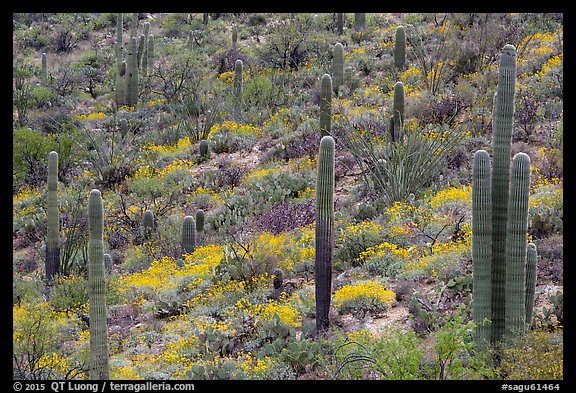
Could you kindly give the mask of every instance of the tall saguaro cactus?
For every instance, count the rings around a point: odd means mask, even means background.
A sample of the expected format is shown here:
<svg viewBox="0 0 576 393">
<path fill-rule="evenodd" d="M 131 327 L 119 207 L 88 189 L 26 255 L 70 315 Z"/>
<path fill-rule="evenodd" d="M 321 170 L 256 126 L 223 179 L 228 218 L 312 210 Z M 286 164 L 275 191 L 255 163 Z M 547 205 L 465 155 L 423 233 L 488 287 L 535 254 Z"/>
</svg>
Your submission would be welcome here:
<svg viewBox="0 0 576 393">
<path fill-rule="evenodd" d="M 355 20 L 354 27 L 356 31 L 360 31 L 366 28 L 366 13 L 355 13 Z"/>
<path fill-rule="evenodd" d="M 498 83 L 493 116 L 493 162 L 491 186 L 492 190 L 492 217 L 493 235 L 492 242 L 493 254 L 492 277 L 492 341 L 497 342 L 502 339 L 505 327 L 505 289 L 506 267 L 506 233 L 507 229 L 510 163 L 511 141 L 512 136 L 516 75 L 516 51 L 514 46 L 507 44 L 503 48 L 500 60 Z"/>
<path fill-rule="evenodd" d="M 116 35 L 116 43 L 115 47 L 116 63 L 115 87 L 116 98 L 116 102 L 117 106 L 122 106 L 126 104 L 126 93 L 124 77 L 126 73 L 127 64 L 124 60 L 123 55 L 123 14 L 119 12 L 117 16 Z"/>
<path fill-rule="evenodd" d="M 331 108 L 333 91 L 332 90 L 332 77 L 328 74 L 324 74 L 321 79 L 320 106 L 320 125 L 321 137 L 326 136 L 330 134 L 331 128 L 332 109 Z"/>
<path fill-rule="evenodd" d="M 204 245 L 205 241 L 205 213 L 202 209 L 198 209 L 196 212 L 196 231 L 197 243 L 200 245 Z"/>
<path fill-rule="evenodd" d="M 337 33 L 338 35 L 342 35 L 343 34 L 344 20 L 344 14 L 342 13 L 337 13 Z"/>
<path fill-rule="evenodd" d="M 90 306 L 89 310 L 90 330 L 90 379 L 103 380 L 109 379 L 109 361 L 106 304 L 106 292 L 105 269 L 103 246 L 103 206 L 101 192 L 96 189 L 92 189 L 89 196 L 88 207 L 89 241 L 88 246 L 88 289 Z"/>
<path fill-rule="evenodd" d="M 403 83 L 401 81 L 397 81 L 394 87 L 394 90 L 392 112 L 391 125 L 390 123 L 392 142 L 400 141 L 403 135 L 403 128 L 405 108 L 405 91 Z"/>
<path fill-rule="evenodd" d="M 46 276 L 46 282 L 48 286 L 52 285 L 54 276 L 59 273 L 60 267 L 59 225 L 59 217 L 57 188 L 58 176 L 58 153 L 55 151 L 51 151 L 48 156 L 47 207 L 47 226 L 46 249 L 46 260 L 45 264 Z"/>
<path fill-rule="evenodd" d="M 196 245 L 196 225 L 195 221 L 193 217 L 188 215 L 184 217 L 182 228 L 182 249 L 184 253 L 190 254 L 195 251 Z"/>
<path fill-rule="evenodd" d="M 138 85 L 139 81 L 138 70 L 137 47 L 137 41 L 135 37 L 131 37 L 128 54 L 127 71 L 127 105 L 132 107 L 136 107 L 138 100 Z"/>
<path fill-rule="evenodd" d="M 406 53 L 406 39 L 405 30 L 404 26 L 399 25 L 396 29 L 395 37 L 394 58 L 395 67 L 399 70 L 401 70 L 404 68 Z"/>
<path fill-rule="evenodd" d="M 145 241 L 150 240 L 153 231 L 154 223 L 154 213 L 150 210 L 146 210 L 143 216 L 142 223 L 143 233 L 143 237 Z"/>
<path fill-rule="evenodd" d="M 333 50 L 332 69 L 332 84 L 333 90 L 337 95 L 339 88 L 343 83 L 344 73 L 344 60 L 343 45 L 340 43 L 336 43 Z"/>
<path fill-rule="evenodd" d="M 481 345 L 489 344 L 491 339 L 491 329 L 488 321 L 492 319 L 491 310 L 491 275 L 492 253 L 492 226 L 491 219 L 492 211 L 491 186 L 490 182 L 491 174 L 489 155 L 485 150 L 479 150 L 474 153 L 473 168 L 472 199 L 472 246 L 473 272 L 473 298 L 472 317 L 477 327 L 475 340 Z"/>
<path fill-rule="evenodd" d="M 331 136 L 325 136 L 321 139 L 319 148 L 316 190 L 316 217 L 315 240 L 315 286 L 316 308 L 316 327 L 319 332 L 327 329 L 329 325 L 329 313 L 331 298 L 332 265 L 334 242 L 334 165 L 335 143 Z"/>
<path fill-rule="evenodd" d="M 525 305 L 527 242 L 528 218 L 528 204 L 530 184 L 530 159 L 527 154 L 520 152 L 514 156 L 512 165 L 507 224 L 506 251 L 506 273 L 505 296 L 505 338 L 510 339 L 524 331 L 526 312 Z"/>
<path fill-rule="evenodd" d="M 531 325 L 532 321 L 533 311 L 535 299 L 535 291 L 537 276 L 537 271 L 538 257 L 537 248 L 534 243 L 529 243 L 527 246 L 526 273 L 526 282 L 525 289 L 526 298 L 525 302 L 526 314 L 525 320 L 528 327 Z"/>
<path fill-rule="evenodd" d="M 235 63 L 233 84 L 234 92 L 234 109 L 237 114 L 241 112 L 243 105 L 243 62 L 241 59 L 237 59 Z"/>
<path fill-rule="evenodd" d="M 47 55 L 44 51 L 41 56 L 41 73 L 42 83 L 43 85 L 47 85 L 48 82 L 46 81 L 48 80 L 47 73 Z"/>
<path fill-rule="evenodd" d="M 148 42 L 147 46 L 148 52 L 148 73 L 152 73 L 151 72 L 153 68 L 153 61 L 155 54 L 154 39 L 154 35 L 150 34 L 148 38 Z"/>
</svg>

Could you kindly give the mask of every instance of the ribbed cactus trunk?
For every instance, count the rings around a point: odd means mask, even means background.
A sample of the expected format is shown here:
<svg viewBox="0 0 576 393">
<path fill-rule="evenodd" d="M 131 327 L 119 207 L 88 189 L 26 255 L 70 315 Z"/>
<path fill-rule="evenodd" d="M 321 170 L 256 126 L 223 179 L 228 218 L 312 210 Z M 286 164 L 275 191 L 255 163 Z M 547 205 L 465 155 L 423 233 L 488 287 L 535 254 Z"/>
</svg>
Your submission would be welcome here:
<svg viewBox="0 0 576 393">
<path fill-rule="evenodd" d="M 113 260 L 110 254 L 106 253 L 103 256 L 105 270 L 107 274 L 110 274 L 112 272 Z"/>
<path fill-rule="evenodd" d="M 332 264 L 334 243 L 334 166 L 335 142 L 331 136 L 325 136 L 321 138 L 318 159 L 318 164 L 316 190 L 316 216 L 315 239 L 315 287 L 316 309 L 316 325 L 318 333 L 329 328 L 329 313 L 331 298 Z"/>
<path fill-rule="evenodd" d="M 52 151 L 48 155 L 47 206 L 47 226 L 45 274 L 46 272 L 46 283 L 48 287 L 53 284 L 54 276 L 59 273 L 60 267 L 59 225 L 58 194 L 58 152 Z"/>
<path fill-rule="evenodd" d="M 331 124 L 332 112 L 331 108 L 333 91 L 332 90 L 332 77 L 328 74 L 324 74 L 321 79 L 320 106 L 320 127 L 321 137 L 325 136 L 330 135 L 331 129 Z"/>
<path fill-rule="evenodd" d="M 208 158 L 209 156 L 209 145 L 207 140 L 206 139 L 202 139 L 199 143 L 199 151 L 200 157 L 204 158 Z"/>
<path fill-rule="evenodd" d="M 506 245 L 506 273 L 505 296 L 505 339 L 511 339 L 525 331 L 526 310 L 525 306 L 526 296 L 526 271 L 528 216 L 528 204 L 530 184 L 530 159 L 527 154 L 520 152 L 513 157 L 508 210 Z"/>
<path fill-rule="evenodd" d="M 196 245 L 196 224 L 194 218 L 191 216 L 185 216 L 183 221 L 182 230 L 182 247 L 183 253 L 189 254 L 195 251 Z"/>
<path fill-rule="evenodd" d="M 343 84 L 344 72 L 344 56 L 343 45 L 340 43 L 336 43 L 333 50 L 332 71 L 332 83 L 333 91 L 337 94 L 341 85 Z"/>
<path fill-rule="evenodd" d="M 137 41 L 135 37 L 131 37 L 130 44 L 128 53 L 127 72 L 127 105 L 132 107 L 136 107 L 138 100 L 138 70 L 137 47 Z"/>
<path fill-rule="evenodd" d="M 528 329 L 532 323 L 533 312 L 535 299 L 535 291 L 537 279 L 537 271 L 538 259 L 537 248 L 534 243 L 529 243 L 527 246 L 526 273 L 526 297 L 525 301 L 526 315 L 525 321 Z"/>
<path fill-rule="evenodd" d="M 116 96 L 116 100 L 117 106 L 125 105 L 126 96 L 125 98 L 124 80 L 123 77 L 127 69 L 122 69 L 123 65 L 122 64 L 124 60 L 123 57 L 123 16 L 122 12 L 117 14 L 116 31 L 116 42 L 115 46 L 116 64 L 115 87 Z"/>
<path fill-rule="evenodd" d="M 243 105 L 243 62 L 241 59 L 237 59 L 235 63 L 233 84 L 234 94 L 234 110 L 238 115 L 242 111 Z"/>
<path fill-rule="evenodd" d="M 204 245 L 205 243 L 205 213 L 202 209 L 198 209 L 196 213 L 196 230 L 197 244 L 200 245 Z"/>
<path fill-rule="evenodd" d="M 398 26 L 396 29 L 395 39 L 394 56 L 394 60 L 395 66 L 398 70 L 402 70 L 404 68 L 406 53 L 406 41 L 405 28 L 402 26 Z"/>
<path fill-rule="evenodd" d="M 147 47 L 148 51 L 148 73 L 151 73 L 153 68 L 153 61 L 155 54 L 154 39 L 154 35 L 150 34 L 148 41 Z"/>
<path fill-rule="evenodd" d="M 472 246 L 473 274 L 472 314 L 473 320 L 476 325 L 475 340 L 481 347 L 490 343 L 491 337 L 491 330 L 490 321 L 492 317 L 491 312 L 491 292 L 492 238 L 492 225 L 491 220 L 492 210 L 491 187 L 490 181 L 491 177 L 491 171 L 489 155 L 485 150 L 477 150 L 474 155 L 473 165 L 472 200 Z"/>
<path fill-rule="evenodd" d="M 402 82 L 398 81 L 394 86 L 393 105 L 392 110 L 391 133 L 392 141 L 396 142 L 401 140 L 403 136 L 403 128 L 405 107 L 404 86 Z"/>
<path fill-rule="evenodd" d="M 107 324 L 106 301 L 106 290 L 104 256 L 103 247 L 103 206 L 101 194 L 99 190 L 93 189 L 90 193 L 88 205 L 88 218 L 89 232 L 88 255 L 88 280 L 90 335 L 90 379 L 99 380 L 105 380 L 109 379 L 109 362 Z"/>
<path fill-rule="evenodd" d="M 338 35 L 342 35 L 343 34 L 344 20 L 344 14 L 342 13 L 337 13 L 337 33 Z"/>
<path fill-rule="evenodd" d="M 506 266 L 506 233 L 507 229 L 511 142 L 513 123 L 515 89 L 516 79 L 516 51 L 513 45 L 506 44 L 503 49 L 500 60 L 498 83 L 493 116 L 493 163 L 491 187 L 492 191 L 492 217 L 493 235 L 492 246 L 493 250 L 492 281 L 492 343 L 500 342 L 503 337 L 505 328 L 505 300 Z"/>
<path fill-rule="evenodd" d="M 143 56 L 146 39 L 144 35 L 145 34 L 141 34 L 138 41 L 137 42 L 137 66 L 139 70 L 141 68 L 142 60 L 142 56 Z"/>
<path fill-rule="evenodd" d="M 364 13 L 355 13 L 355 22 L 354 27 L 356 31 L 360 31 L 366 28 L 366 14 Z"/>
<path fill-rule="evenodd" d="M 48 81 L 47 72 L 47 55 L 44 51 L 41 56 L 41 75 L 42 83 L 43 85 L 47 85 Z"/>
<path fill-rule="evenodd" d="M 152 211 L 150 210 L 146 210 L 143 216 L 142 222 L 143 238 L 146 241 L 150 240 L 151 237 L 154 229 L 154 215 Z"/>
</svg>

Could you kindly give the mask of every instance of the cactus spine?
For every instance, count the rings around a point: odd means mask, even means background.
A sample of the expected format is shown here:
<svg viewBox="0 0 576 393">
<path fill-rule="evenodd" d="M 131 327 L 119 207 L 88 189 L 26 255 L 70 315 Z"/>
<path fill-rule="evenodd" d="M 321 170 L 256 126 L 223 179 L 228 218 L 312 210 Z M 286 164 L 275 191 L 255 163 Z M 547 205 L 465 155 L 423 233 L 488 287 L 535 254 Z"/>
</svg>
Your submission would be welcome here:
<svg viewBox="0 0 576 393">
<path fill-rule="evenodd" d="M 491 275 L 492 253 L 492 229 L 491 220 L 492 208 L 489 154 L 484 150 L 479 150 L 474 153 L 473 170 L 472 197 L 472 248 L 473 270 L 473 301 L 472 314 L 473 320 L 476 325 L 476 342 L 482 345 L 489 344 L 491 339 L 491 328 L 487 321 L 491 320 Z"/>
<path fill-rule="evenodd" d="M 236 113 L 240 113 L 243 105 L 243 62 L 241 59 L 237 59 L 235 63 L 234 76 L 233 84 L 234 92 L 234 109 Z"/>
<path fill-rule="evenodd" d="M 392 117 L 391 128 L 392 140 L 395 142 L 401 140 L 403 133 L 404 113 L 405 107 L 404 90 L 404 86 L 402 82 L 398 81 L 394 86 L 393 105 L 392 111 L 393 111 Z"/>
<path fill-rule="evenodd" d="M 195 251 L 196 243 L 196 224 L 194 218 L 191 216 L 185 216 L 183 221 L 182 232 L 182 246 L 183 252 L 189 254 Z"/>
<path fill-rule="evenodd" d="M 59 217 L 57 188 L 58 176 L 58 153 L 54 151 L 50 151 L 48 159 L 47 202 L 47 227 L 46 250 L 46 260 L 45 265 L 47 286 L 52 285 L 54 276 L 59 273 L 60 267 L 59 227 Z"/>
<path fill-rule="evenodd" d="M 44 51 L 41 56 L 41 73 L 42 83 L 43 85 L 47 85 L 47 55 Z"/>
<path fill-rule="evenodd" d="M 128 53 L 127 72 L 127 105 L 132 107 L 136 107 L 138 100 L 138 77 L 137 46 L 136 37 L 131 37 L 130 44 Z"/>
<path fill-rule="evenodd" d="M 90 331 L 90 379 L 99 380 L 109 379 L 108 349 L 106 311 L 106 300 L 105 293 L 106 289 L 103 244 L 103 205 L 100 191 L 96 189 L 92 189 L 90 193 L 88 207 L 89 240 L 88 249 L 88 287 L 90 307 L 89 309 Z"/>
<path fill-rule="evenodd" d="M 319 150 L 316 190 L 317 195 L 316 204 L 315 252 L 315 286 L 316 308 L 316 327 L 319 332 L 327 329 L 329 325 L 329 312 L 331 297 L 332 264 L 334 241 L 334 164 L 335 141 L 331 136 L 325 136 L 321 138 Z"/>
<path fill-rule="evenodd" d="M 205 241 L 205 213 L 202 209 L 198 209 L 196 213 L 196 227 L 197 243 L 200 245 L 204 245 Z"/>
<path fill-rule="evenodd" d="M 336 43 L 334 47 L 333 53 L 332 70 L 332 78 L 333 90 L 337 95 L 339 88 L 343 83 L 343 79 L 344 71 L 343 72 L 344 62 L 343 45 L 340 43 Z"/>
<path fill-rule="evenodd" d="M 398 70 L 402 70 L 404 68 L 406 51 L 406 41 L 405 28 L 402 26 L 398 26 L 396 30 L 395 39 L 394 56 L 394 60 L 395 66 Z"/>
<path fill-rule="evenodd" d="M 526 315 L 525 320 L 528 328 L 532 322 L 533 311 L 535 299 L 535 291 L 537 275 L 537 269 L 538 259 L 537 248 L 534 243 L 529 243 L 527 246 L 526 273 L 526 282 L 525 289 L 526 296 L 525 303 Z"/>
<path fill-rule="evenodd" d="M 493 236 L 492 241 L 493 255 L 492 278 L 492 343 L 502 340 L 505 328 L 505 288 L 506 266 L 506 236 L 509 187 L 510 158 L 516 77 L 516 51 L 513 45 L 506 44 L 503 49 L 500 61 L 497 92 L 496 94 L 493 118 L 493 162 L 491 186 L 492 192 L 492 216 Z"/>
<path fill-rule="evenodd" d="M 150 240 L 153 231 L 154 221 L 154 215 L 152 211 L 150 210 L 146 210 L 143 216 L 142 224 L 143 230 L 143 237 L 145 241 Z"/>
<path fill-rule="evenodd" d="M 527 154 L 520 152 L 514 156 L 512 164 L 511 178 L 508 211 L 506 243 L 506 272 L 505 295 L 505 338 L 510 339 L 524 331 L 526 313 L 525 304 L 527 244 L 528 214 L 528 204 L 530 184 L 530 159 Z"/>
<path fill-rule="evenodd" d="M 321 79 L 320 109 L 320 125 L 321 137 L 326 136 L 330 134 L 331 128 L 331 117 L 332 87 L 332 77 L 328 74 L 324 74 Z"/>
</svg>

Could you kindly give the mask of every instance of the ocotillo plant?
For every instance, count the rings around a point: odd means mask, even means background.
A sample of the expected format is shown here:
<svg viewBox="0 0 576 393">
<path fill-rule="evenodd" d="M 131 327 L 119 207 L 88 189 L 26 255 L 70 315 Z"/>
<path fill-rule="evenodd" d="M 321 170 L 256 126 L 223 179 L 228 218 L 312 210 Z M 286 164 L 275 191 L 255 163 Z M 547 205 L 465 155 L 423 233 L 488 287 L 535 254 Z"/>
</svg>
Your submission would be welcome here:
<svg viewBox="0 0 576 393">
<path fill-rule="evenodd" d="M 331 130 L 331 122 L 332 112 L 331 108 L 332 98 L 332 77 L 328 74 L 324 74 L 321 79 L 320 104 L 320 128 L 321 136 L 325 136 L 330 134 Z"/>
<path fill-rule="evenodd" d="M 182 230 L 182 247 L 183 253 L 189 254 L 195 251 L 196 243 L 196 224 L 194 218 L 191 216 L 185 216 L 183 221 Z"/>
<path fill-rule="evenodd" d="M 47 85 L 47 55 L 44 51 L 41 56 L 41 73 L 42 83 L 43 85 Z"/>
<path fill-rule="evenodd" d="M 200 245 L 204 245 L 205 239 L 205 213 L 202 209 L 198 209 L 196 213 L 196 227 L 197 243 Z"/>
<path fill-rule="evenodd" d="M 514 46 L 508 44 L 503 47 L 500 62 L 497 89 L 493 117 L 493 156 L 491 185 L 492 193 L 492 224 L 493 228 L 492 245 L 493 252 L 492 275 L 492 343 L 502 340 L 505 328 L 505 288 L 506 266 L 506 236 L 509 187 L 510 159 L 516 77 L 516 51 Z"/>
<path fill-rule="evenodd" d="M 343 45 L 340 43 L 336 43 L 333 50 L 332 69 L 332 84 L 333 90 L 337 95 L 339 88 L 343 83 L 344 71 L 344 62 Z"/>
<path fill-rule="evenodd" d="M 525 304 L 527 244 L 528 216 L 528 204 L 530 185 L 530 159 L 527 154 L 520 152 L 513 157 L 508 208 L 506 244 L 505 311 L 505 339 L 511 339 L 525 331 L 525 326 L 526 311 Z"/>
<path fill-rule="evenodd" d="M 237 114 L 241 112 L 243 105 L 243 62 L 241 59 L 237 59 L 235 63 L 233 84 L 234 92 L 234 109 Z"/>
<path fill-rule="evenodd" d="M 318 160 L 316 190 L 316 216 L 315 239 L 315 287 L 316 309 L 316 327 L 319 332 L 327 329 L 329 325 L 329 313 L 331 298 L 332 265 L 334 242 L 334 167 L 335 142 L 331 136 L 323 136 L 320 142 Z"/>
<path fill-rule="evenodd" d="M 342 13 L 337 13 L 337 33 L 338 35 L 342 35 L 343 34 L 344 18 L 344 14 Z"/>
<path fill-rule="evenodd" d="M 89 232 L 88 255 L 88 282 L 90 334 L 90 379 L 99 380 L 104 380 L 109 379 L 109 370 L 107 326 L 106 303 L 106 289 L 103 244 L 103 207 L 101 194 L 99 190 L 93 189 L 90 193 L 88 205 L 88 218 Z"/>
<path fill-rule="evenodd" d="M 154 222 L 154 215 L 152 211 L 150 210 L 146 210 L 143 216 L 142 222 L 143 236 L 143 237 L 145 241 L 150 240 L 151 236 L 153 232 Z"/>
<path fill-rule="evenodd" d="M 50 151 L 48 159 L 47 204 L 47 226 L 45 274 L 46 272 L 46 283 L 48 287 L 53 283 L 54 276 L 59 273 L 60 267 L 59 225 L 58 195 L 57 194 L 58 170 L 58 153 L 54 151 Z"/>
<path fill-rule="evenodd" d="M 476 324 L 475 341 L 481 346 L 489 344 L 491 339 L 491 331 L 489 322 L 491 318 L 491 275 L 492 253 L 492 225 L 491 221 L 492 209 L 491 188 L 490 181 L 491 177 L 489 155 L 485 150 L 479 150 L 474 153 L 472 180 L 472 242 L 473 276 L 472 294 L 473 298 L 472 314 L 474 323 Z"/>
<path fill-rule="evenodd" d="M 136 107 L 138 100 L 138 85 L 139 81 L 137 55 L 137 46 L 136 37 L 131 37 L 130 44 L 128 53 L 127 72 L 127 105 L 132 107 Z"/>
<path fill-rule="evenodd" d="M 403 135 L 403 128 L 405 107 L 404 90 L 404 86 L 402 82 L 398 81 L 394 87 L 394 93 L 393 100 L 391 130 L 392 142 L 400 141 Z"/>
<path fill-rule="evenodd" d="M 534 243 L 529 243 L 527 246 L 526 273 L 526 283 L 525 287 L 526 297 L 525 304 L 526 312 L 526 316 L 525 320 L 528 328 L 532 324 L 532 320 L 534 304 L 535 300 L 535 291 L 537 276 L 537 271 L 538 259 L 537 248 Z"/>
<path fill-rule="evenodd" d="M 398 26 L 396 29 L 395 39 L 394 56 L 394 60 L 395 66 L 398 70 L 402 70 L 404 68 L 406 52 L 406 41 L 405 28 L 402 26 Z"/>
</svg>

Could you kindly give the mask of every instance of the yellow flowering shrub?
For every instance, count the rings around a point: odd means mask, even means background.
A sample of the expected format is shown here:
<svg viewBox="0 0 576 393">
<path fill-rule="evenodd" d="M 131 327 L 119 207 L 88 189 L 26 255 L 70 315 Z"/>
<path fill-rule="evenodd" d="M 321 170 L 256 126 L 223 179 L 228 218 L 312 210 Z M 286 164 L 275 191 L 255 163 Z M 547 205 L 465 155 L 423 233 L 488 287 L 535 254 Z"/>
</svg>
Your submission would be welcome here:
<svg viewBox="0 0 576 393">
<path fill-rule="evenodd" d="M 335 291 L 333 298 L 333 305 L 343 313 L 350 313 L 363 316 L 368 313 L 379 315 L 385 311 L 396 302 L 396 293 L 386 288 L 381 282 L 374 280 L 360 281 L 354 284 L 346 285 Z"/>
</svg>

